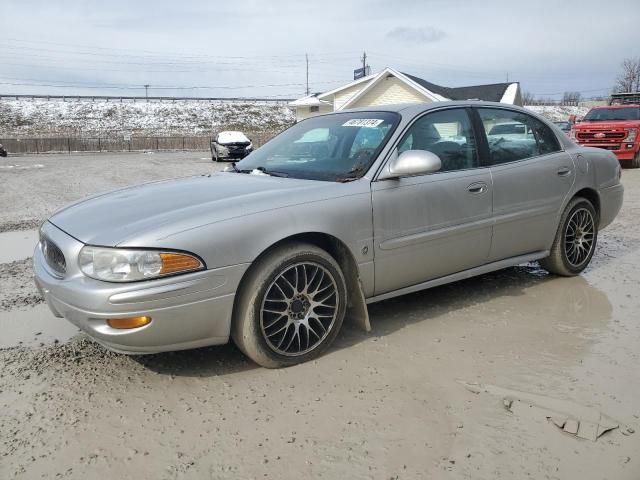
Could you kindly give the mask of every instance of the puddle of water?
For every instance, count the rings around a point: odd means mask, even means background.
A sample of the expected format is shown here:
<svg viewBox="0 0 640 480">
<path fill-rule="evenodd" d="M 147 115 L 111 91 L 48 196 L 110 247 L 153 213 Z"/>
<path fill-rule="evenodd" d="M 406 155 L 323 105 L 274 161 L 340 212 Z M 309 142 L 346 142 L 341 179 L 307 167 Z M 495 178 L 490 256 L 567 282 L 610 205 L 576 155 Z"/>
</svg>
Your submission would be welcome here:
<svg viewBox="0 0 640 480">
<path fill-rule="evenodd" d="M 24 170 L 35 169 L 44 168 L 43 164 L 26 165 L 14 164 L 16 165 L 10 164 L 8 165 L 0 165 L 0 169 L 7 170 Z"/>
<path fill-rule="evenodd" d="M 8 263 L 13 261 L 22 260 L 32 256 L 35 247 L 38 242 L 38 230 L 26 230 L 24 231 L 12 231 L 0 233 L 0 263 Z"/>
<path fill-rule="evenodd" d="M 47 344 L 53 343 L 57 340 L 62 343 L 68 340 L 80 332 L 79 329 L 63 318 L 57 318 L 52 315 L 47 305 L 40 305 L 26 310 L 0 311 L 0 330 L 2 334 L 0 338 L 0 348 L 6 348 L 20 346 L 38 346 L 42 343 Z"/>
</svg>

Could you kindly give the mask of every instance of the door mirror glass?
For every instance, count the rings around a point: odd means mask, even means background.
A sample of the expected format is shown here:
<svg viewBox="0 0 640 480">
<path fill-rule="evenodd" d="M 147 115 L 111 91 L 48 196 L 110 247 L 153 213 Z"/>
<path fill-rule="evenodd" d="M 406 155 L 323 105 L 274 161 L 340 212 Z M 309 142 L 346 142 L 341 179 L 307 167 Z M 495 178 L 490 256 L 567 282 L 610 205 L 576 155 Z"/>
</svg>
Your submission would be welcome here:
<svg viewBox="0 0 640 480">
<path fill-rule="evenodd" d="M 440 158 L 435 153 L 424 150 L 407 150 L 392 158 L 387 164 L 380 175 L 379 179 L 389 179 L 409 176 L 422 175 L 436 172 L 440 170 L 442 165 Z"/>
</svg>

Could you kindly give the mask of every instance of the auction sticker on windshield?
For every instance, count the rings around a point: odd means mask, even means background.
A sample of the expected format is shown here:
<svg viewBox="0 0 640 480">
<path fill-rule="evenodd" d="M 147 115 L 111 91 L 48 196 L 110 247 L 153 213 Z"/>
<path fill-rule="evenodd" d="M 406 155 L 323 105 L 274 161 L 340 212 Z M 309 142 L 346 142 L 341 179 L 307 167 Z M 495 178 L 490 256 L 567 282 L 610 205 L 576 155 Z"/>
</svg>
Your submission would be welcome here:
<svg viewBox="0 0 640 480">
<path fill-rule="evenodd" d="M 381 119 L 351 119 L 343 124 L 342 126 L 347 127 L 365 127 L 374 128 L 378 126 L 385 121 Z"/>
</svg>

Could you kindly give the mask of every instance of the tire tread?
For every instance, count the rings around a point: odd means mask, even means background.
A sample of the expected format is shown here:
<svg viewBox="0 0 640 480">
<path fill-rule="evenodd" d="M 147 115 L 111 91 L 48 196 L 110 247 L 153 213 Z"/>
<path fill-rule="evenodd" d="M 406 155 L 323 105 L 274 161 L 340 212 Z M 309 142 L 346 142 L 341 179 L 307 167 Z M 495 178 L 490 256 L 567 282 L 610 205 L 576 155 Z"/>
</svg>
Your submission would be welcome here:
<svg viewBox="0 0 640 480">
<path fill-rule="evenodd" d="M 582 203 L 586 203 L 590 207 L 594 214 L 595 232 L 594 242 L 597 242 L 597 217 L 595 209 L 590 201 L 583 197 L 576 196 L 569 202 L 561 216 L 557 231 L 551 248 L 549 256 L 539 261 L 540 266 L 549 272 L 556 275 L 569 277 L 578 275 L 589 264 L 591 257 L 581 269 L 574 269 L 567 265 L 564 260 L 563 243 L 563 233 L 568 217 L 575 207 Z"/>
<path fill-rule="evenodd" d="M 346 283 L 340 267 L 334 258 L 324 250 L 312 244 L 297 242 L 292 242 L 278 246 L 257 260 L 250 268 L 238 291 L 234 305 L 231 333 L 234 342 L 243 353 L 259 365 L 268 368 L 279 368 L 289 366 L 310 360 L 322 354 L 330 345 L 340 329 L 346 309 L 347 299 Z M 264 288 L 272 273 L 293 259 L 311 255 L 320 257 L 334 268 L 339 276 L 335 280 L 343 294 L 342 303 L 332 331 L 322 344 L 306 354 L 298 357 L 285 357 L 277 354 L 269 349 L 264 342 L 256 327 L 253 313 L 256 311 L 256 303 L 260 301 L 259 294 Z"/>
</svg>

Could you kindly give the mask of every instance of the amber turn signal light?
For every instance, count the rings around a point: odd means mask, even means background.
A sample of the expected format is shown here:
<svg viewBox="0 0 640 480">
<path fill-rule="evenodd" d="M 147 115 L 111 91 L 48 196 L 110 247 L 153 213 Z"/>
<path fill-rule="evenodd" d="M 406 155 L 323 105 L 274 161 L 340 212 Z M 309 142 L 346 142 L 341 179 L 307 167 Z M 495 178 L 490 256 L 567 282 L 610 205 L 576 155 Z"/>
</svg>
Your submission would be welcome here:
<svg viewBox="0 0 640 480">
<path fill-rule="evenodd" d="M 198 269 L 202 266 L 201 262 L 196 258 L 188 255 L 173 253 L 160 253 L 161 263 L 161 269 L 160 274 L 168 274 Z"/>
<path fill-rule="evenodd" d="M 111 328 L 118 329 L 129 329 L 138 328 L 144 326 L 148 324 L 152 321 L 151 317 L 145 316 L 140 316 L 136 317 L 114 319 L 107 319 L 106 322 Z"/>
</svg>

